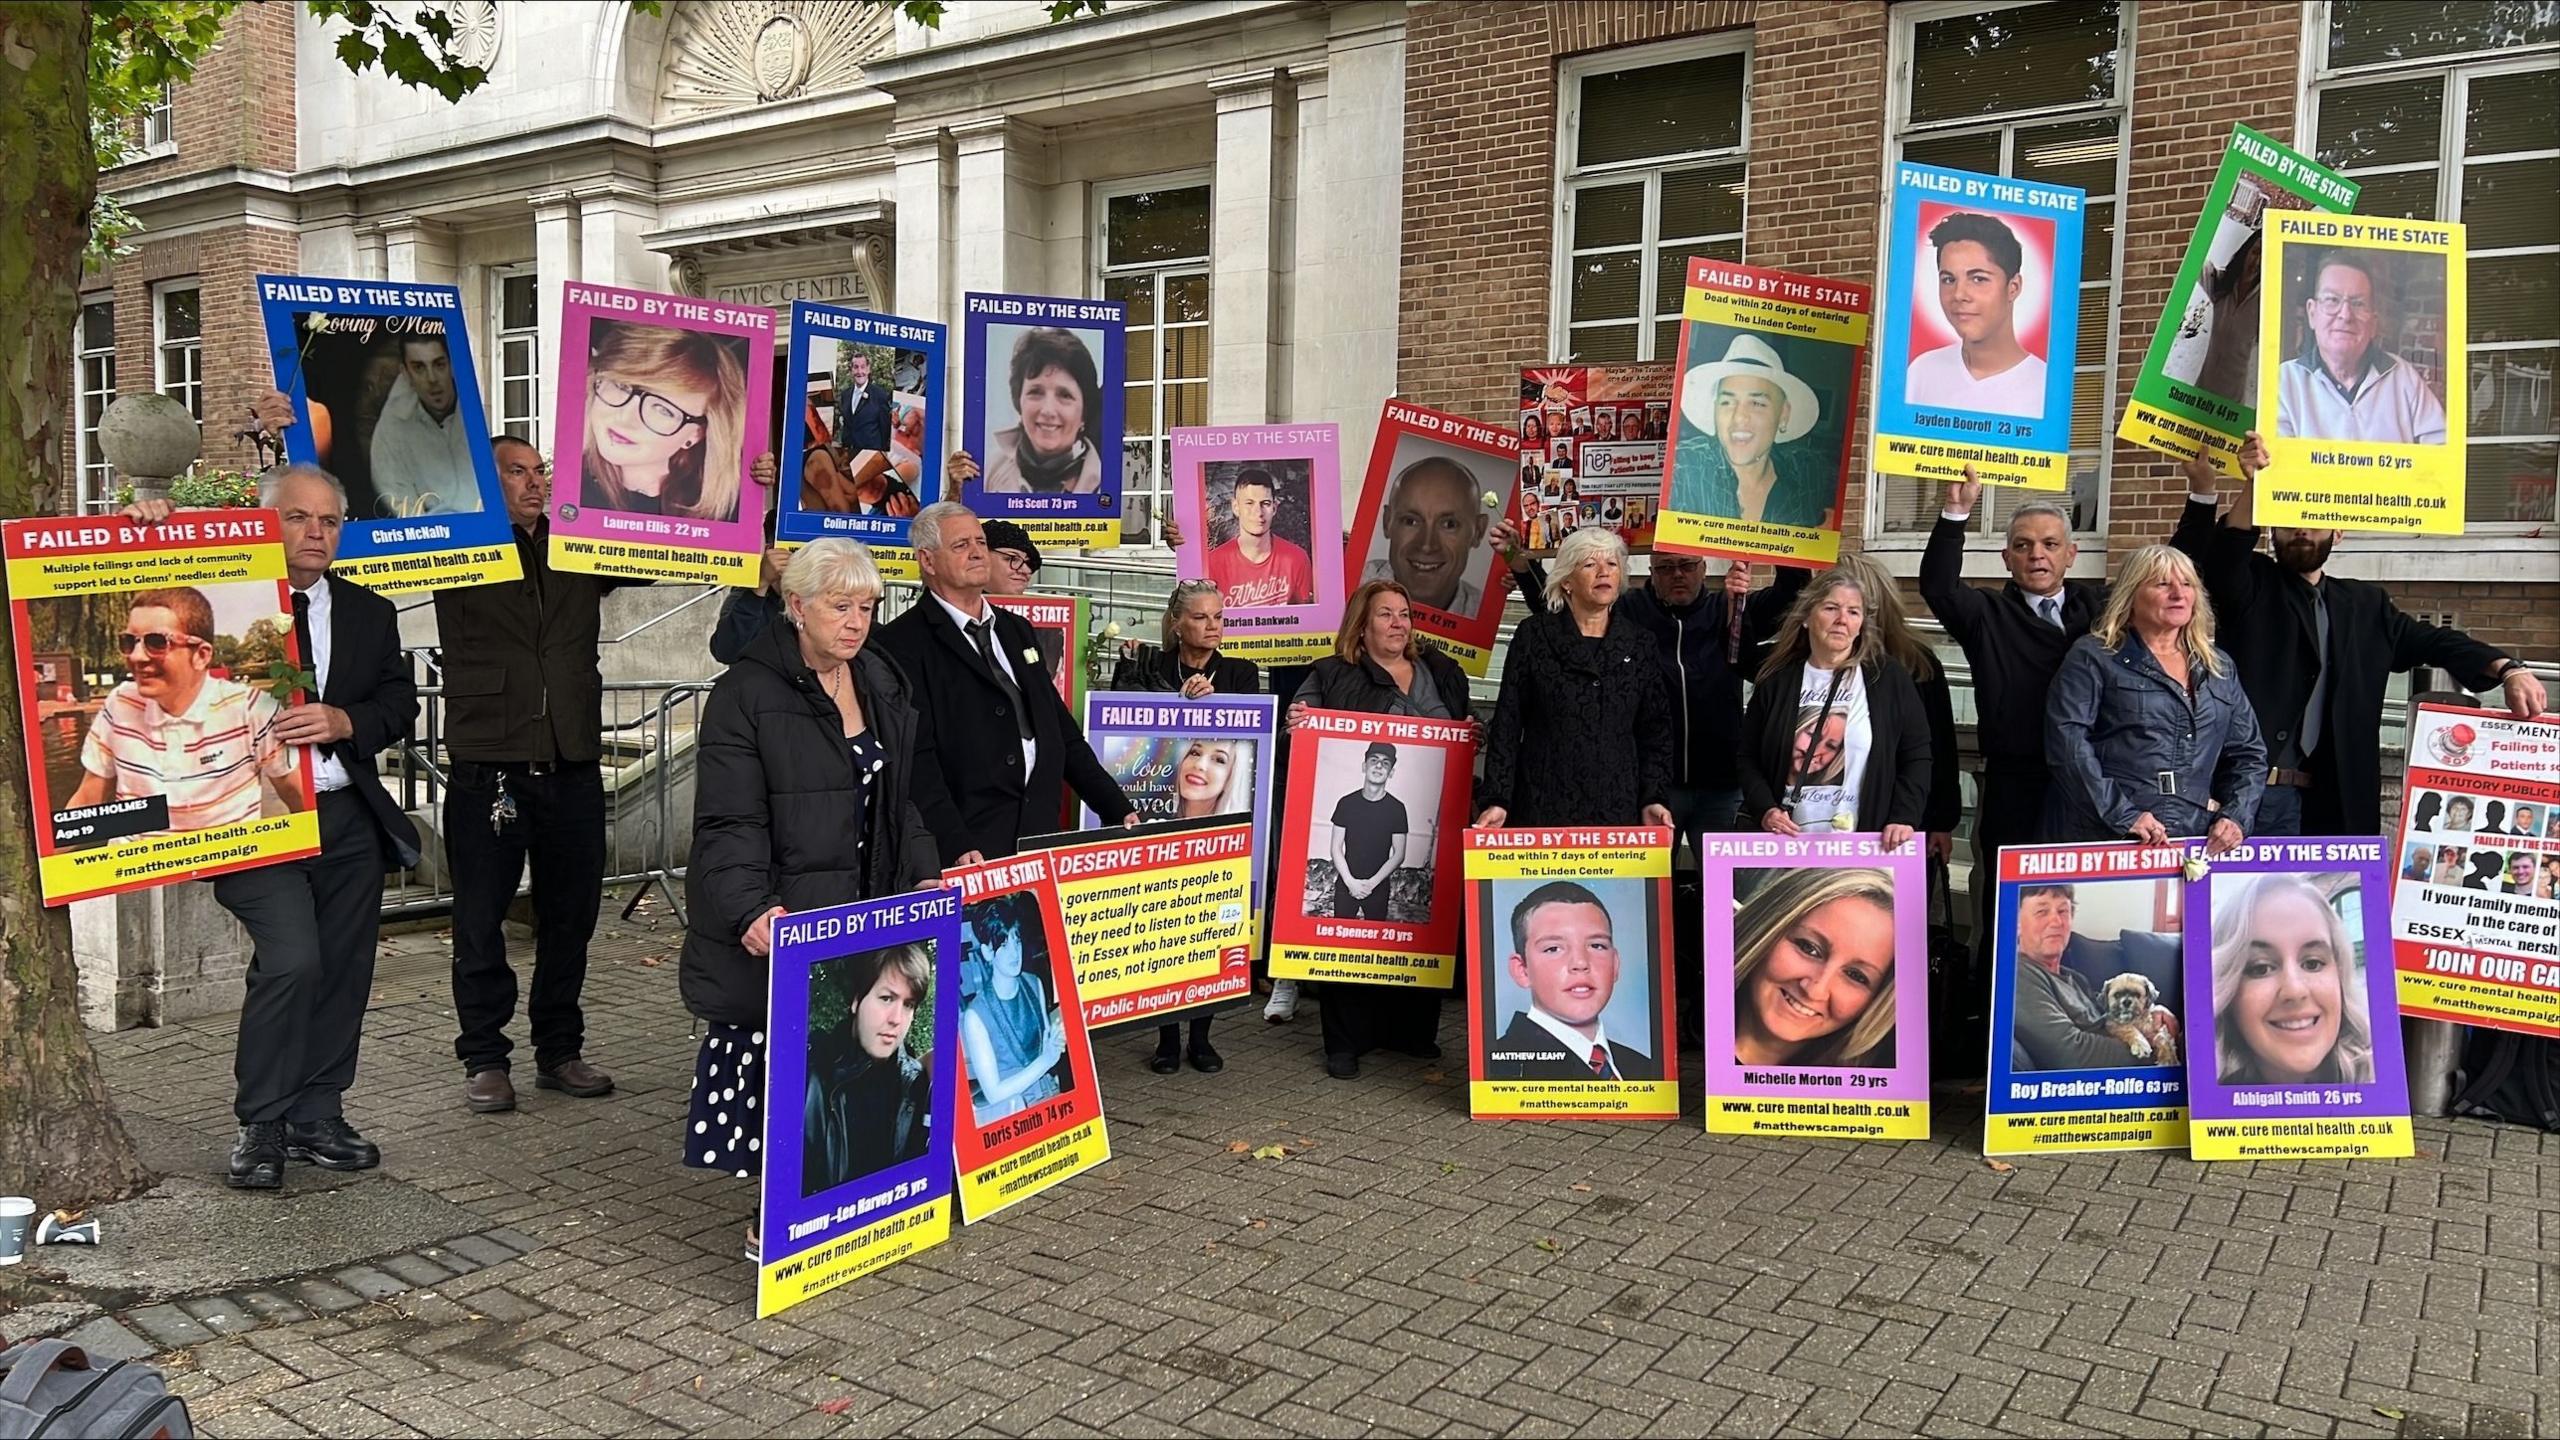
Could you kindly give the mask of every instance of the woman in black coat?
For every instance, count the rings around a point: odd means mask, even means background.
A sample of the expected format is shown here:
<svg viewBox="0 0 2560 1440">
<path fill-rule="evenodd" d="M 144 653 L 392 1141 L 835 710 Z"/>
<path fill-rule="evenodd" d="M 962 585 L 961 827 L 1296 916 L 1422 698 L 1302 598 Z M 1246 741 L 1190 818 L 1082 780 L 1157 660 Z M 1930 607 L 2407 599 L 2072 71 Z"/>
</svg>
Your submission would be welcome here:
<svg viewBox="0 0 2560 1440">
<path fill-rule="evenodd" d="M 867 550 L 852 541 L 829 539 L 802 548 L 782 573 L 785 623 L 760 632 L 710 693 L 697 736 L 696 798 L 680 988 L 685 1004 L 707 1024 L 685 1134 L 685 1163 L 749 1176 L 759 1172 L 765 1090 L 768 974 L 773 922 L 781 915 L 908 891 L 931 884 L 939 874 L 938 850 L 909 794 L 921 739 L 904 676 L 885 654 L 865 649 L 882 580 Z M 813 1047 L 858 1058 L 861 1044 L 826 1045 L 857 1016 L 878 1011 L 873 1028 L 906 1033 L 902 1022 L 929 1003 L 930 984 L 892 966 L 873 978 L 898 993 L 859 994 L 846 1017 L 811 1016 Z M 892 1075 L 813 1076 L 813 1084 L 905 1088 L 899 1104 L 861 1109 L 893 1116 L 913 1108 L 927 1072 L 920 1058 L 892 1046 Z M 853 1137 L 856 1150 L 899 1147 L 894 1134 Z"/>
<path fill-rule="evenodd" d="M 1613 532 L 1597 527 L 1577 530 L 1559 547 L 1545 591 L 1547 609 L 1517 626 L 1508 652 L 1487 748 L 1476 826 L 1672 825 L 1667 804 L 1672 783 L 1675 722 L 1655 640 L 1633 621 L 1618 621 L 1613 609 L 1623 584 L 1626 547 Z"/>
<path fill-rule="evenodd" d="M 1191 699 L 1215 693 L 1259 694 L 1262 683 L 1260 669 L 1252 661 L 1223 656 L 1218 649 L 1223 629 L 1223 604 L 1219 587 L 1207 580 L 1184 580 L 1173 586 L 1163 617 L 1161 647 L 1142 646 L 1115 664 L 1111 687 L 1115 691 L 1174 692 Z M 1223 1059 L 1207 1040 L 1212 1016 L 1203 1010 L 1190 1019 L 1187 1052 L 1178 1023 L 1160 1025 L 1158 1047 L 1149 1067 L 1157 1074 L 1176 1073 L 1185 1058 L 1204 1074 L 1223 1070 Z"/>
<path fill-rule="evenodd" d="M 1899 848 L 1928 818 L 1933 773 L 1930 725 L 1916 686 L 1905 668 L 1885 653 L 1876 631 L 1867 628 L 1864 592 L 1853 574 L 1835 569 L 1813 579 L 1780 629 L 1775 649 L 1760 674 L 1745 715 L 1741 769 L 1745 812 L 1771 833 L 1789 835 L 1827 828 L 1879 834 L 1886 848 Z"/>
</svg>

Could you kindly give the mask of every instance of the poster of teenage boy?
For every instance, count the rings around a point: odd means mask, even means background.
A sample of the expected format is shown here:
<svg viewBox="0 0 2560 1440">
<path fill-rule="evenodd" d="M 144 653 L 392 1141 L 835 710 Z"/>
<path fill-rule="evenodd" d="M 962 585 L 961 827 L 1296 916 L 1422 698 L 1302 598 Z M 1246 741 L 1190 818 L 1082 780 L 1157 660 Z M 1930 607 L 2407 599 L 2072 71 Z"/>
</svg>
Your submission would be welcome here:
<svg viewBox="0 0 2560 1440">
<path fill-rule="evenodd" d="M 838 306 L 802 301 L 793 303 L 788 371 L 795 392 L 788 396 L 780 455 L 776 539 L 787 544 L 838 535 L 864 542 L 884 565 L 913 575 L 906 523 L 922 506 L 939 500 L 946 326 Z"/>
<path fill-rule="evenodd" d="M 1324 425 L 1181 427 L 1171 431 L 1170 462 L 1175 513 L 1185 541 L 1176 559 L 1180 575 L 1205 577 L 1219 585 L 1224 610 L 1222 652 L 1267 666 L 1306 663 L 1330 652 L 1346 595 L 1342 574 L 1338 426 Z"/>
<path fill-rule="evenodd" d="M 326 469 L 345 486 L 349 507 L 335 572 L 384 593 L 511 581 L 522 572 L 502 501 L 459 293 L 451 286 L 260 275 L 256 281 L 274 374 L 295 415 L 283 435 L 289 460 Z"/>
<path fill-rule="evenodd" d="M 764 554 L 765 486 L 752 478 L 750 461 L 768 450 L 774 316 L 769 311 L 685 297 L 568 283 L 564 292 L 550 535 L 552 562 L 559 569 L 639 579 L 750 586 Z"/>
<path fill-rule="evenodd" d="M 1007 518 L 1021 524 L 1034 540 L 1086 547 L 1113 544 L 1121 531 L 1123 470 L 1119 461 L 1124 408 L 1125 306 L 1119 302 L 972 292 L 965 296 L 965 367 L 962 448 L 979 461 L 979 476 L 963 483 L 958 498 L 983 519 Z"/>
</svg>

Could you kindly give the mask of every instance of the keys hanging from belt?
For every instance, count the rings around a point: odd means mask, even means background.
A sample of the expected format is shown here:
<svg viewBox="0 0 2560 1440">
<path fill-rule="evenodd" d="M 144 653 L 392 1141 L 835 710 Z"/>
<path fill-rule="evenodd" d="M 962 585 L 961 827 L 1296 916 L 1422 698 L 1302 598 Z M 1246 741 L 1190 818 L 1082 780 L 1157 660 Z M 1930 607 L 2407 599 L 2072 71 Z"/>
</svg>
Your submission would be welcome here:
<svg viewBox="0 0 2560 1440">
<path fill-rule="evenodd" d="M 496 773 L 496 798 L 490 810 L 490 823 L 493 834 L 503 836 L 509 834 L 519 817 L 519 808 L 515 797 L 508 791 L 505 772 L 500 771 Z"/>
</svg>

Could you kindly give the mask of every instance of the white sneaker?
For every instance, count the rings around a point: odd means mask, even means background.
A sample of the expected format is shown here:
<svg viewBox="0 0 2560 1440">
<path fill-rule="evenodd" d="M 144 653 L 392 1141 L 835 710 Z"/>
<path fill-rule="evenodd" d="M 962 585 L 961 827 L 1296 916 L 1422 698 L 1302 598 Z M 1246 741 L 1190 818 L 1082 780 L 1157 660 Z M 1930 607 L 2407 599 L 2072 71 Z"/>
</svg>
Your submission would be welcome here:
<svg viewBox="0 0 2560 1440">
<path fill-rule="evenodd" d="M 1275 981 L 1263 1012 L 1266 1022 L 1276 1024 L 1294 1020 L 1298 997 L 1298 981 L 1284 979 Z"/>
</svg>

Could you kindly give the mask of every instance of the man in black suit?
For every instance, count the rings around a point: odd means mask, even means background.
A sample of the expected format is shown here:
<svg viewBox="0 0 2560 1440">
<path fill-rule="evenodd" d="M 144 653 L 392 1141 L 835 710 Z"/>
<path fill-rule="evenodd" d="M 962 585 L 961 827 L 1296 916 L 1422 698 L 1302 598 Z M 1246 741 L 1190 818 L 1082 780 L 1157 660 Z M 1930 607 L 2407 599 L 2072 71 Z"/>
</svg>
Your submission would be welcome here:
<svg viewBox="0 0 2560 1440">
<path fill-rule="evenodd" d="M 983 524 L 968 508 L 948 501 L 925 507 L 912 521 L 911 536 L 926 594 L 878 633 L 911 682 L 919 717 L 914 798 L 948 866 L 1015 854 L 1023 836 L 1054 832 L 1061 824 L 1066 785 L 1105 820 L 1134 825 L 1139 817 L 1115 780 L 1095 756 L 1077 720 L 1059 696 L 1029 623 L 986 602 L 991 562 Z"/>
<path fill-rule="evenodd" d="M 872 382 L 870 357 L 858 350 L 848 359 L 849 383 L 845 393 L 838 398 L 835 442 L 854 455 L 865 450 L 887 451 L 892 431 L 892 392 L 886 384 Z"/>
<path fill-rule="evenodd" d="M 288 1159 L 311 1161 L 334 1171 L 378 1166 L 380 1154 L 344 1117 L 343 1098 L 355 1075 L 362 1023 L 375 967 L 384 871 L 419 859 L 418 833 L 381 784 L 373 757 L 407 736 L 419 706 L 391 601 L 330 573 L 348 505 L 341 483 L 317 468 L 297 466 L 276 473 L 262 498 L 280 514 L 298 643 L 319 697 L 287 708 L 274 727 L 278 740 L 311 748 L 321 849 L 318 856 L 224 875 L 213 880 L 216 900 L 246 928 L 253 943 L 235 1057 L 237 1138 L 225 1179 L 234 1188 L 279 1189 Z M 171 513 L 166 501 L 131 506 L 126 518 L 155 524 Z"/>
<path fill-rule="evenodd" d="M 1661 1060 L 1608 1040 L 1602 1018 L 1613 994 L 1620 964 L 1610 914 L 1592 890 L 1572 881 L 1552 881 L 1532 889 L 1513 909 L 1510 926 L 1515 949 L 1507 961 L 1512 982 L 1530 993 L 1530 1008 L 1514 1016 L 1487 1058 L 1487 1076 L 1502 1079 L 1595 1080 L 1658 1080 L 1663 1078 Z"/>
</svg>

